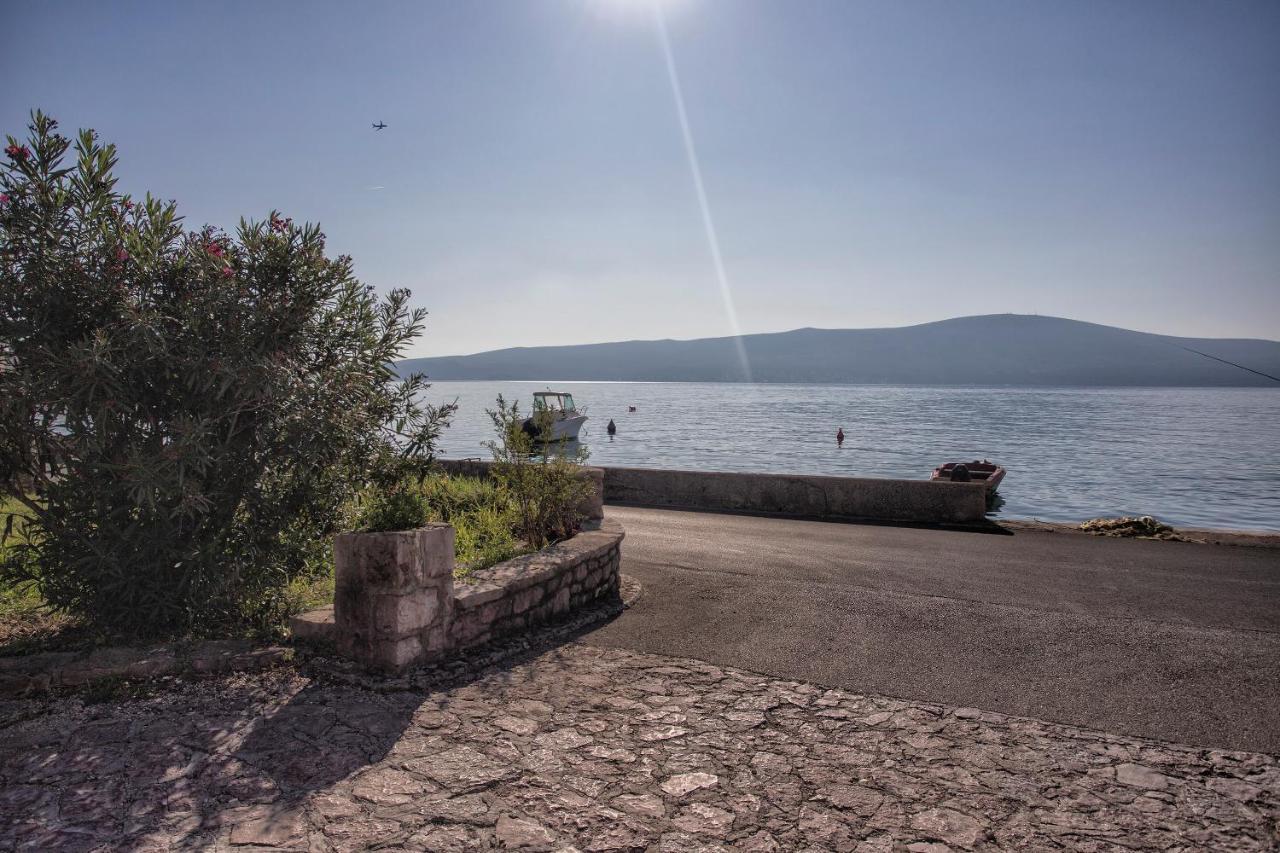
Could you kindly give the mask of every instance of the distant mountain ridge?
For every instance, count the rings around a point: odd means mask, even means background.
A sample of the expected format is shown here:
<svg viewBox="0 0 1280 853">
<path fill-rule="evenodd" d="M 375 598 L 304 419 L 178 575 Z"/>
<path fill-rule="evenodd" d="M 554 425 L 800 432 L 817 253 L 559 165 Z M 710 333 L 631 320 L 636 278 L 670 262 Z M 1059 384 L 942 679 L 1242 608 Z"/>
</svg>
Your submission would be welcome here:
<svg viewBox="0 0 1280 853">
<path fill-rule="evenodd" d="M 745 335 L 741 340 L 754 382 L 858 384 L 1279 387 L 1280 383 L 1187 350 L 1193 350 L 1280 377 L 1280 342 L 1254 339 L 1208 339 L 1165 336 L 1061 318 L 1032 315 L 999 314 L 957 318 L 907 327 L 866 329 L 799 329 L 785 332 Z M 688 340 L 660 340 L 504 349 L 471 355 L 410 359 L 397 363 L 400 373 L 422 372 L 437 380 L 684 381 L 747 381 L 735 337 Z"/>
</svg>

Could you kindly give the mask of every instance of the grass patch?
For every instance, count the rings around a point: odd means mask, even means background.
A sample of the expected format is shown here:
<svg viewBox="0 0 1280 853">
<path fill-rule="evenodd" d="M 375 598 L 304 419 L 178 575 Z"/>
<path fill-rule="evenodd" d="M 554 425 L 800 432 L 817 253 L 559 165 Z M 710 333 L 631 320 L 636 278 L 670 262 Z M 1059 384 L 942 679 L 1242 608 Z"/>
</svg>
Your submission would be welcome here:
<svg viewBox="0 0 1280 853">
<path fill-rule="evenodd" d="M 485 568 L 531 550 L 517 539 L 514 531 L 518 518 L 517 511 L 511 499 L 491 480 L 469 477 L 438 474 L 427 478 L 417 487 L 422 495 L 427 509 L 427 520 L 452 524 L 456 530 L 455 551 L 455 576 L 462 577 L 474 570 Z"/>
<path fill-rule="evenodd" d="M 331 558 L 326 568 L 314 575 L 295 579 L 288 586 L 285 591 L 285 611 L 291 615 L 333 604 L 335 584 Z"/>
<path fill-rule="evenodd" d="M 406 481 L 386 489 L 373 490 L 366 494 L 357 516 L 356 529 L 367 532 L 409 530 L 428 522 L 449 522 L 455 529 L 455 576 L 460 578 L 469 573 L 532 550 L 517 538 L 514 531 L 519 519 L 517 509 L 509 495 L 491 480 L 440 473 L 432 475 L 421 481 Z"/>
<path fill-rule="evenodd" d="M 94 643 L 94 633 L 77 620 L 51 610 L 33 583 L 12 583 L 0 582 L 0 656 L 19 654 L 90 645 Z M 29 512 L 17 500 L 0 498 L 0 562 L 7 558 L 11 547 L 20 540 Z"/>
</svg>

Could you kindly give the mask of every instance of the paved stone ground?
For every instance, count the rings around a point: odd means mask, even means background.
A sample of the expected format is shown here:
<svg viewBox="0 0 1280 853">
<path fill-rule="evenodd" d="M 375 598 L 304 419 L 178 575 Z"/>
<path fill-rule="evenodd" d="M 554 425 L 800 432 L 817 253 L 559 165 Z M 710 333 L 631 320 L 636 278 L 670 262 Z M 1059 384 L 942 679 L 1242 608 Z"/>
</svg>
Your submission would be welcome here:
<svg viewBox="0 0 1280 853">
<path fill-rule="evenodd" d="M 861 696 L 688 660 L 569 643 L 449 690 L 379 691 L 292 669 L 184 683 L 148 698 L 88 705 L 79 699 L 61 699 L 0 730 L 0 848 L 26 850 L 118 850 L 295 848 L 344 850 L 370 847 L 439 850 L 514 848 L 576 850 L 853 850 L 939 853 L 949 850 L 1263 850 L 1280 842 L 1280 763 L 1275 756 L 1185 748 L 966 709 Z"/>
</svg>

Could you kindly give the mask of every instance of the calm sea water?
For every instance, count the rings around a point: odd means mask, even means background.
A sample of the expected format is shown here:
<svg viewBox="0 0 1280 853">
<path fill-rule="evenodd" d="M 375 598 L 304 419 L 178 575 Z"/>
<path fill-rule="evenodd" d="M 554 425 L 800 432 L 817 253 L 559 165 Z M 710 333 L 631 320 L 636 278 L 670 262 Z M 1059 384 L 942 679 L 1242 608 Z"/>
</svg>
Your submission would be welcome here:
<svg viewBox="0 0 1280 853">
<path fill-rule="evenodd" d="M 1151 514 L 1173 525 L 1280 531 L 1280 389 L 1185 389 L 974 388 L 898 386 L 754 385 L 707 383 L 485 382 L 436 382 L 428 394 L 433 401 L 457 400 L 461 409 L 443 439 L 440 456 L 489 458 L 481 443 L 493 435 L 486 411 L 500 392 L 528 409 L 532 392 L 549 388 L 570 392 L 589 417 L 580 437 L 594 465 L 913 478 L 925 478 L 941 461 L 986 458 L 1003 464 L 1009 472 L 1000 489 L 1004 502 L 995 513 L 1007 517 L 1073 522 L 1099 516 Z M 838 426 L 846 431 L 845 447 L 837 449 L 834 438 Z M 613 418 L 619 431 L 611 440 L 604 427 Z"/>
</svg>

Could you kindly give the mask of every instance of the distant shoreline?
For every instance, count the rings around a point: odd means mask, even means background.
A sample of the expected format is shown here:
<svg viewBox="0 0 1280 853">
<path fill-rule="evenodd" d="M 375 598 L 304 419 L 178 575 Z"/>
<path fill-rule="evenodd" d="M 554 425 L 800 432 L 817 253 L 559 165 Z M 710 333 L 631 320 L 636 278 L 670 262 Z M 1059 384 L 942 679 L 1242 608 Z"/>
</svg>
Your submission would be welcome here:
<svg viewBox="0 0 1280 853">
<path fill-rule="evenodd" d="M 1252 385 L 1150 385 L 1008 384 L 901 382 L 848 382 L 789 380 L 764 380 L 748 382 L 740 380 L 659 380 L 645 379 L 625 380 L 603 379 L 549 379 L 497 378 L 438 378 L 427 375 L 428 384 L 503 382 L 548 385 L 572 384 L 649 385 L 680 384 L 741 385 L 840 387 L 897 388 L 936 388 L 986 390 L 1068 390 L 1095 391 L 1122 390 L 1209 390 L 1222 391 L 1239 390 L 1248 391 L 1269 390 L 1280 391 L 1280 384 L 1272 386 Z"/>
</svg>

